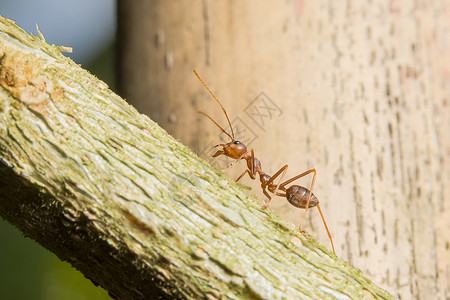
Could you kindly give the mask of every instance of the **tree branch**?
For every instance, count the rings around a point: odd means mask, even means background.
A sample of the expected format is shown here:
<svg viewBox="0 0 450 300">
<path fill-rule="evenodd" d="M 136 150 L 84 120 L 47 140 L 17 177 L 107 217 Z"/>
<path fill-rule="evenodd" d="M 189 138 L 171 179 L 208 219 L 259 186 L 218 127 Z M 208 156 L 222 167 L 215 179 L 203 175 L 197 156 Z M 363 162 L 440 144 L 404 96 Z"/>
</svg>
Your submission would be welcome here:
<svg viewBox="0 0 450 300">
<path fill-rule="evenodd" d="M 335 297 L 341 299 L 371 297 L 388 299 L 393 297 L 363 277 L 361 273 L 338 258 L 313 240 L 298 233 L 272 213 L 262 210 L 259 202 L 221 172 L 214 169 L 107 88 L 105 84 L 61 54 L 58 47 L 46 44 L 44 40 L 27 34 L 10 20 L 0 17 L 0 215 L 27 235 L 79 270 L 87 277 L 107 290 L 112 297 L 120 299 L 179 298 L 217 298 L 296 299 L 307 297 L 319 299 Z"/>
</svg>

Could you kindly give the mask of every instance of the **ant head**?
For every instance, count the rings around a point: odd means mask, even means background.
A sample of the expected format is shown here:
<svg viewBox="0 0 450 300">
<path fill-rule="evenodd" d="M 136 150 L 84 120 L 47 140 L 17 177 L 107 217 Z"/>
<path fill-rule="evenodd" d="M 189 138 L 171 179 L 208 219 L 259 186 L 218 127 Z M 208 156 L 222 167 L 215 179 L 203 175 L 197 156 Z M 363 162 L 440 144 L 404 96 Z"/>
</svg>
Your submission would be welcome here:
<svg viewBox="0 0 450 300">
<path fill-rule="evenodd" d="M 231 135 L 226 131 L 214 120 L 207 114 L 202 111 L 198 112 L 204 115 L 208 118 L 224 133 L 231 139 L 231 142 L 225 144 L 221 144 L 214 146 L 216 147 L 221 146 L 223 150 L 219 150 L 212 156 L 215 157 L 222 155 L 225 155 L 231 158 L 237 159 L 247 152 L 247 148 L 244 144 L 239 141 L 235 140 L 234 131 L 226 111 L 222 104 L 220 102 L 215 96 L 209 88 L 203 81 L 199 76 L 195 70 L 193 70 L 194 73 L 201 82 L 209 92 L 217 103 L 219 104 L 222 109 L 223 113 L 224 113 L 231 131 Z"/>
<path fill-rule="evenodd" d="M 221 156 L 219 155 L 224 155 L 228 157 L 236 159 L 240 158 L 243 154 L 247 152 L 247 147 L 242 143 L 239 141 L 233 140 L 228 143 L 224 144 L 219 144 L 214 147 L 220 147 L 221 145 L 222 149 L 217 151 L 213 156 L 214 157 Z"/>
</svg>

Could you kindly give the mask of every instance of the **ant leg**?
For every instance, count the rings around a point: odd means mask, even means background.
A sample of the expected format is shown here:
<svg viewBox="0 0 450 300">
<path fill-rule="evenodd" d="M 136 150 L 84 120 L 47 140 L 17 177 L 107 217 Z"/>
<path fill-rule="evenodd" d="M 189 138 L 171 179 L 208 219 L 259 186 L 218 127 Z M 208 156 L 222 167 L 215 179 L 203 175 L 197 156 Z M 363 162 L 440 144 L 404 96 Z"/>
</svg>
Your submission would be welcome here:
<svg viewBox="0 0 450 300">
<path fill-rule="evenodd" d="M 263 192 L 267 198 L 269 198 L 270 201 L 271 197 L 265 189 L 264 188 Z"/>
<path fill-rule="evenodd" d="M 248 169 L 244 171 L 235 181 L 237 182 L 247 173 L 249 174 L 250 178 L 255 179 L 255 177 L 252 178 L 252 175 Z"/>
<path fill-rule="evenodd" d="M 275 178 L 279 176 L 282 172 L 284 173 L 281 178 L 280 178 L 281 180 L 284 176 L 284 174 L 285 174 L 288 167 L 288 165 L 286 165 L 284 166 L 277 171 L 265 184 L 267 186 L 275 180 Z M 282 183 L 280 186 L 280 182 L 277 186 L 277 187 L 281 186 L 282 188 Z"/>
<path fill-rule="evenodd" d="M 263 192 L 266 196 L 267 197 L 269 198 L 269 202 L 262 208 L 265 210 L 268 208 L 272 200 L 273 196 L 273 195 L 271 196 L 269 195 L 265 189 L 264 188 Z M 276 196 L 285 197 L 286 197 L 286 193 L 282 193 L 276 192 Z"/>
<path fill-rule="evenodd" d="M 314 173 L 314 177 L 316 173 L 316 171 L 315 169 L 311 169 L 309 170 L 304 172 L 287 180 L 280 185 L 280 187 L 283 187 L 288 184 L 296 180 L 309 174 L 310 173 Z"/>
<path fill-rule="evenodd" d="M 268 194 L 268 193 L 264 188 L 263 190 L 263 194 L 264 192 L 265 196 L 269 198 L 269 199 L 268 203 L 264 206 L 263 207 L 264 210 L 266 210 L 269 206 L 272 200 L 272 196 Z"/>
<path fill-rule="evenodd" d="M 251 160 L 251 164 L 250 162 L 251 168 L 250 168 L 251 170 L 251 174 L 254 176 L 249 176 L 253 179 L 255 179 L 256 171 L 255 160 L 254 153 L 253 149 L 250 149 L 246 152 L 250 151 L 251 153 L 251 157 L 250 155 Z"/>
<path fill-rule="evenodd" d="M 272 176 L 268 182 L 263 184 L 262 186 L 264 191 L 267 197 L 267 192 L 265 191 L 265 187 L 269 185 L 281 174 L 280 180 L 279 181 L 274 191 L 272 196 L 269 197 L 269 202 L 265 205 L 264 209 L 267 209 L 272 201 L 273 195 L 278 195 L 278 190 L 283 179 L 287 171 L 288 165 L 285 165 Z"/>
<path fill-rule="evenodd" d="M 301 224 L 302 224 L 307 211 L 309 208 L 310 199 L 312 194 L 313 186 L 314 188 L 315 178 L 317 173 L 315 169 L 309 170 L 291 178 L 280 184 L 287 170 L 288 165 L 284 165 L 273 177 L 272 175 L 271 179 L 265 184 L 268 185 L 278 176 L 283 172 L 283 173 L 277 186 L 274 193 L 278 196 L 286 197 L 286 193 L 279 193 L 278 190 L 279 188 L 284 189 L 285 185 L 286 185 L 294 181 L 311 173 L 314 173 L 313 176 L 311 185 L 305 211 L 302 218 L 301 222 L 299 226 L 299 231 L 302 232 L 301 228 Z M 332 238 L 328 228 L 324 217 L 319 204 L 317 204 L 317 207 L 321 216 L 322 220 L 328 236 L 330 240 L 333 252 L 335 253 L 335 250 Z M 269 197 L 265 190 L 263 190 L 268 197 Z M 268 203 L 270 204 L 271 199 Z M 266 208 L 269 206 L 267 204 Z"/>
<path fill-rule="evenodd" d="M 306 212 L 309 208 L 310 199 L 312 194 L 312 192 L 314 185 L 316 175 L 316 171 L 315 169 L 311 169 L 298 175 L 282 183 L 280 186 L 282 188 L 286 185 L 296 180 L 309 174 L 310 173 L 314 173 L 313 176 L 311 186 L 309 192 L 308 200 L 307 203 L 305 213 L 306 215 Z"/>
<path fill-rule="evenodd" d="M 249 176 L 253 181 L 256 177 L 256 169 L 255 164 L 254 153 L 253 149 L 249 149 L 246 153 L 250 151 L 251 152 L 251 156 L 250 165 L 251 165 L 250 170 L 248 169 L 243 172 L 235 181 L 238 182 L 247 172 Z M 240 158 L 238 160 L 242 158 L 240 156 Z"/>
<path fill-rule="evenodd" d="M 299 229 L 301 232 L 301 227 L 303 223 L 304 219 L 309 208 L 310 199 L 312 194 L 312 190 L 314 185 L 316 175 L 316 171 L 317 170 L 313 169 L 306 172 L 312 171 L 310 172 L 314 172 L 310 189 L 308 197 L 308 202 L 307 200 L 306 208 L 301 221 L 299 225 Z"/>
<path fill-rule="evenodd" d="M 310 199 L 312 194 L 312 190 L 314 186 L 316 174 L 317 174 L 315 169 L 311 169 L 313 170 L 309 170 L 314 173 L 313 176 L 312 180 L 309 194 L 307 203 L 305 211 L 305 215 L 306 213 L 309 208 Z"/>
<path fill-rule="evenodd" d="M 251 152 L 252 162 L 252 169 L 254 169 L 254 154 L 253 149 L 249 149 L 233 162 L 227 165 L 224 169 L 225 170 L 232 167 L 239 161 L 243 158 L 244 158 L 247 153 L 250 152 Z"/>
<path fill-rule="evenodd" d="M 217 150 L 215 154 L 212 155 L 212 157 L 216 157 L 224 154 L 224 151 L 222 150 Z M 217 144 L 219 145 L 215 145 L 214 147 L 225 146 L 225 144 Z"/>
<path fill-rule="evenodd" d="M 311 173 L 315 173 L 313 175 L 311 186 L 309 192 L 308 198 L 306 206 L 305 211 L 301 220 L 299 227 L 299 231 L 301 232 L 301 225 L 302 225 L 306 214 L 309 208 L 310 199 L 312 194 L 312 191 L 314 186 L 316 174 L 316 170 L 315 169 L 311 169 L 309 170 L 304 172 L 296 176 L 295 176 L 288 180 L 282 183 L 280 186 L 282 188 L 286 185 L 294 181 Z"/>
<path fill-rule="evenodd" d="M 322 219 L 324 225 L 328 235 L 329 239 L 330 240 L 333 252 L 335 253 L 335 250 L 332 238 L 327 226 L 326 221 L 325 223 L 325 219 L 320 208 L 319 204 L 317 204 L 317 207 Z"/>
</svg>

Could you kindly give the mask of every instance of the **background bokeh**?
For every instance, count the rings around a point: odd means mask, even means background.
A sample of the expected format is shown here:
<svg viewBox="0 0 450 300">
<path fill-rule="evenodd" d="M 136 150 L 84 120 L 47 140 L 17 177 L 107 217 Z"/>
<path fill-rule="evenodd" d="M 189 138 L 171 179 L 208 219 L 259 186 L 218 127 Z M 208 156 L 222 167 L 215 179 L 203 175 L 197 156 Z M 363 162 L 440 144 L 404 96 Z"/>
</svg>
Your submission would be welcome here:
<svg viewBox="0 0 450 300">
<path fill-rule="evenodd" d="M 86 0 L 69 1 L 51 0 L 0 0 L 0 15 L 12 19 L 28 32 L 37 35 L 36 22 L 39 26 L 39 30 L 44 34 L 47 43 L 66 46 L 73 48 L 73 53 L 65 54 L 104 81 L 114 90 L 114 40 L 116 28 L 116 5 L 114 0 L 98 0 L 94 1 Z M 44 299 L 49 300 L 57 299 L 72 300 L 111 299 L 101 287 L 96 287 L 80 273 L 68 264 L 59 260 L 55 255 L 28 238 L 0 217 L 0 299 L 7 300 L 31 299 L 36 300 Z"/>
</svg>

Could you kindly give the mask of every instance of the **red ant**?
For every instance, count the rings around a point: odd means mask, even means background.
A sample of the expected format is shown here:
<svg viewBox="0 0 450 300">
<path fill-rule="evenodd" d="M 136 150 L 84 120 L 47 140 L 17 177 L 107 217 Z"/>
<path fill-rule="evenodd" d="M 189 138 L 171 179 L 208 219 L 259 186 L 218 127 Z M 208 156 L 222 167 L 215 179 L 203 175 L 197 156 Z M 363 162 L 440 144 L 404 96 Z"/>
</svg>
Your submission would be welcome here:
<svg viewBox="0 0 450 300">
<path fill-rule="evenodd" d="M 263 209 L 268 208 L 272 200 L 272 196 L 266 190 L 277 196 L 285 197 L 289 202 L 293 206 L 305 209 L 301 224 L 308 209 L 317 206 L 332 246 L 333 252 L 335 252 L 333 241 L 330 233 L 319 205 L 319 201 L 312 192 L 315 180 L 316 170 L 314 169 L 309 170 L 282 182 L 289 165 L 285 165 L 272 176 L 263 172 L 260 161 L 254 155 L 253 149 L 249 149 L 242 143 L 236 140 L 232 126 L 226 111 L 224 107 L 200 77 L 194 69 L 194 73 L 219 105 L 220 105 L 225 115 L 231 130 L 231 135 L 226 131 L 215 121 L 207 114 L 202 111 L 198 111 L 207 117 L 229 137 L 231 141 L 225 144 L 218 144 L 213 147 L 223 147 L 212 156 L 214 157 L 224 155 L 236 160 L 226 166 L 226 169 L 233 166 L 241 159 L 245 159 L 247 163 L 247 169 L 235 180 L 238 181 L 247 173 L 251 179 L 255 180 L 258 173 L 263 192 L 269 200 Z M 298 185 L 293 185 L 287 188 L 285 186 L 294 181 L 309 174 L 314 172 L 310 190 Z M 277 185 L 273 184 L 274 180 L 281 175 Z M 299 231 L 302 232 L 300 224 Z"/>
</svg>

